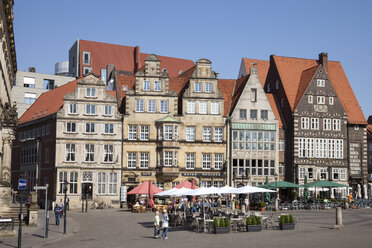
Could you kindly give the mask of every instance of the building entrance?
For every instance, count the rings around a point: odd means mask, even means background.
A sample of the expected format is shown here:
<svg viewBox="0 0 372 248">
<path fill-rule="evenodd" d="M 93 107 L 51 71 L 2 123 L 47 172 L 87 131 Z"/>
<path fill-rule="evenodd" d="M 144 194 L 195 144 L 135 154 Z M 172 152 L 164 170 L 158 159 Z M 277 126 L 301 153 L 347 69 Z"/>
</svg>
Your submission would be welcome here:
<svg viewBox="0 0 372 248">
<path fill-rule="evenodd" d="M 86 199 L 86 196 L 88 196 L 88 199 L 92 199 L 93 185 L 92 183 L 82 183 L 82 199 Z"/>
</svg>

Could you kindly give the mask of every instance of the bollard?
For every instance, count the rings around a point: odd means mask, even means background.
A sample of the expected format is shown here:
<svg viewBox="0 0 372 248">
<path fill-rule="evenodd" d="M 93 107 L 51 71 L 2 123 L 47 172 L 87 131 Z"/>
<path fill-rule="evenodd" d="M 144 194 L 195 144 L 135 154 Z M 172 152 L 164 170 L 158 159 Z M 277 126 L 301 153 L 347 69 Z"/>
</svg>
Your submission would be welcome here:
<svg viewBox="0 0 372 248">
<path fill-rule="evenodd" d="M 336 207 L 336 225 L 334 225 L 334 229 L 342 230 L 341 229 L 343 228 L 342 215 L 342 211 L 341 207 Z"/>
</svg>

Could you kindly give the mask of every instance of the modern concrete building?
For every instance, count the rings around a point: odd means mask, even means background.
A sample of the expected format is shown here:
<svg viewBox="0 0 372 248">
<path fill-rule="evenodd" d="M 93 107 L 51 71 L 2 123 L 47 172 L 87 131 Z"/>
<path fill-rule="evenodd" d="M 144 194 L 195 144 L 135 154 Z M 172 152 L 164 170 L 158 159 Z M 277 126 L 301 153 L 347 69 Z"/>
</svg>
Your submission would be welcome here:
<svg viewBox="0 0 372 248">
<path fill-rule="evenodd" d="M 33 72 L 18 71 L 16 75 L 16 79 L 12 89 L 13 101 L 17 102 L 18 111 L 18 115 L 22 116 L 25 111 L 32 105 L 41 94 L 55 88 L 63 85 L 76 79 L 75 77 L 69 77 L 57 75 L 45 74 Z"/>
<path fill-rule="evenodd" d="M 0 69 L 2 77 L 0 77 L 0 215 L 3 217 L 8 216 L 9 209 L 11 202 L 11 187 L 10 189 L 11 171 L 12 143 L 14 137 L 14 133 L 17 123 L 17 114 L 15 105 L 12 98 L 12 86 L 17 69 L 16 54 L 13 27 L 13 10 L 14 0 L 5 0 L 0 2 L 0 35 L 1 39 L 0 54 Z"/>
</svg>

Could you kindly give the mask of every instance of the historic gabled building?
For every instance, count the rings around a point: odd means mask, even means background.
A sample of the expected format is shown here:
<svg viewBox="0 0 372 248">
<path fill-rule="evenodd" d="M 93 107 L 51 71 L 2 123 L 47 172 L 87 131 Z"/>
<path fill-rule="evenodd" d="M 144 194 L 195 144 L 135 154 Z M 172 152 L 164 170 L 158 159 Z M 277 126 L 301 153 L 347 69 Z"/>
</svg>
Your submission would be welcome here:
<svg viewBox="0 0 372 248">
<path fill-rule="evenodd" d="M 366 183 L 367 163 L 366 128 L 366 121 L 356 98 L 353 92 L 340 63 L 336 61 L 328 61 L 327 53 L 321 53 L 318 60 L 274 56 L 270 56 L 270 65 L 265 85 L 265 91 L 272 93 L 283 121 L 283 127 L 285 131 L 285 165 L 286 179 L 298 183 L 303 183 L 306 176 L 308 181 L 319 179 L 328 179 L 345 184 L 350 184 L 357 190 L 361 191 L 362 185 Z M 344 189 L 333 193 L 340 193 L 342 197 L 347 193 Z M 244 76 L 245 70 L 241 66 L 239 74 Z"/>
<path fill-rule="evenodd" d="M 249 70 L 249 74 L 240 78 L 235 82 L 230 109 L 230 150 L 231 154 L 230 163 L 232 170 L 232 185 L 236 186 L 249 184 L 255 186 L 265 184 L 266 178 L 271 182 L 275 180 L 275 176 L 279 176 L 279 119 L 277 115 L 276 105 L 271 94 L 264 93 L 263 85 L 260 81 L 255 63 Z"/>
<path fill-rule="evenodd" d="M 224 108 L 224 98 L 218 86 L 218 81 L 215 73 L 211 69 L 211 62 L 205 59 L 198 60 L 195 66 L 177 77 L 169 77 L 167 70 L 162 70 L 160 66 L 161 61 L 157 55 L 149 55 L 145 61 L 145 65 L 133 76 L 117 74 L 117 95 L 122 98 L 121 107 L 123 118 L 123 184 L 129 190 L 140 182 L 150 180 L 154 181 L 161 188 L 168 189 L 185 180 L 195 179 L 201 186 L 222 186 L 225 182 L 220 170 L 224 167 L 226 156 L 226 142 Z"/>
<path fill-rule="evenodd" d="M 17 131 L 17 138 L 14 143 L 13 152 L 13 187 L 16 187 L 17 178 L 28 178 L 29 190 L 33 190 L 33 185 L 50 185 L 48 195 L 51 199 L 58 201 L 64 197 L 63 187 L 65 181 L 69 182 L 67 195 L 72 208 L 78 208 L 81 204 L 82 197 L 88 195 L 89 199 L 105 201 L 109 204 L 118 206 L 120 201 L 121 153 L 121 116 L 117 109 L 117 102 L 115 92 L 106 91 L 106 84 L 92 74 L 84 78 L 76 80 L 55 89 L 42 94 L 38 100 L 30 107 L 20 119 L 20 124 Z M 39 202 L 43 202 L 43 194 L 39 194 Z"/>
</svg>

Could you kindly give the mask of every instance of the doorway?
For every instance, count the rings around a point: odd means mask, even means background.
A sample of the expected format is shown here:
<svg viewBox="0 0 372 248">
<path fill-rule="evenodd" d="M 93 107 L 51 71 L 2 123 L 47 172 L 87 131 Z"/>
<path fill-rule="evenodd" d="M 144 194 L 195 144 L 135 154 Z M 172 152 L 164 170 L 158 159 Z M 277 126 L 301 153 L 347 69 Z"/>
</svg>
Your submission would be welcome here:
<svg viewBox="0 0 372 248">
<path fill-rule="evenodd" d="M 93 185 L 92 183 L 82 183 L 82 199 L 86 199 L 86 196 L 88 196 L 88 199 L 92 199 Z"/>
</svg>

